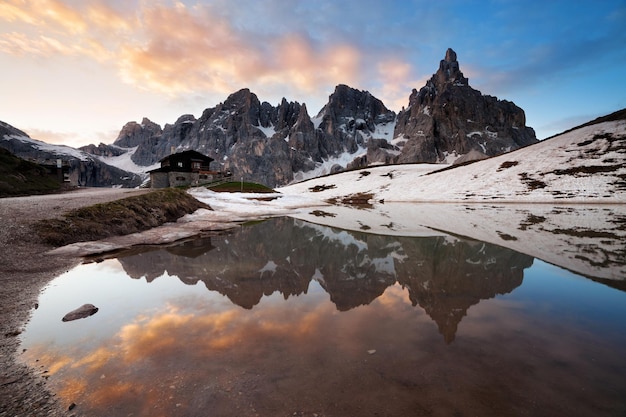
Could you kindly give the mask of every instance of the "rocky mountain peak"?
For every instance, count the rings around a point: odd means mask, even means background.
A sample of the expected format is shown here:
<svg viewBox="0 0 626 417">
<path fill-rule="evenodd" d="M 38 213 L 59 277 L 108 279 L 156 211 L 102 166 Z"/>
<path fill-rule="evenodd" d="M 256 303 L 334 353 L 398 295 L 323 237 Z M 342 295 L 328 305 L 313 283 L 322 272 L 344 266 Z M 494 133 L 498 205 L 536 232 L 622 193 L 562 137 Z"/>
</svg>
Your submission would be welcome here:
<svg viewBox="0 0 626 417">
<path fill-rule="evenodd" d="M 289 102 L 284 98 L 283 98 L 277 109 L 275 118 L 274 125 L 277 131 L 292 127 L 296 123 L 301 112 L 301 105 L 297 102 Z"/>
<path fill-rule="evenodd" d="M 134 121 L 129 122 L 124 125 L 113 144 L 117 146 L 129 148 L 137 146 L 153 137 L 161 134 L 162 132 L 161 126 L 144 117 L 142 120 L 141 124 Z"/>
<path fill-rule="evenodd" d="M 318 140 L 322 158 L 326 158 L 331 155 L 336 156 L 344 152 L 355 153 L 360 147 L 364 147 L 376 128 L 376 124 L 395 120 L 395 113 L 386 108 L 382 102 L 367 91 L 358 90 L 342 84 L 336 86 L 335 91 L 329 96 L 329 100 L 316 117 L 320 119 Z"/>
<path fill-rule="evenodd" d="M 446 83 L 452 83 L 458 86 L 461 85 L 468 86 L 468 80 L 460 70 L 460 66 L 458 61 L 456 52 L 450 48 L 448 48 L 444 59 L 440 61 L 440 65 L 436 74 L 434 74 L 432 80 L 435 85 L 440 86 Z"/>
<path fill-rule="evenodd" d="M 300 108 L 296 122 L 297 126 L 298 125 L 306 124 L 308 126 L 313 127 L 313 124 L 307 110 L 306 104 L 303 103 L 300 107 Z"/>
<path fill-rule="evenodd" d="M 444 60 L 447 62 L 455 62 L 457 61 L 457 57 L 456 53 L 452 48 L 448 48 L 446 51 L 446 54 Z"/>
<path fill-rule="evenodd" d="M 436 72 L 420 91 L 414 89 L 409 98 L 409 107 L 398 114 L 394 137 L 402 136 L 407 141 L 398 159 L 398 163 L 425 162 L 452 162 L 460 156 L 471 154 L 481 157 L 501 154 L 537 142 L 534 130 L 524 125 L 526 121 L 524 111 L 511 102 L 483 94 L 469 86 L 468 79 L 462 74 L 455 50 L 448 49 Z"/>
<path fill-rule="evenodd" d="M 26 133 L 14 127 L 7 123 L 0 121 L 0 139 L 4 138 L 5 135 L 12 136 L 12 135 L 16 136 L 20 136 L 29 137 Z"/>
<path fill-rule="evenodd" d="M 230 95 L 221 107 L 221 111 L 229 111 L 235 115 L 244 117 L 254 126 L 259 126 L 260 112 L 261 104 L 257 96 L 247 88 L 244 88 Z"/>
<path fill-rule="evenodd" d="M 361 119 L 365 121 L 371 121 L 371 128 L 375 118 L 381 115 L 388 115 L 392 113 L 380 100 L 376 98 L 369 92 L 355 89 L 343 84 L 338 84 L 334 91 L 329 97 L 328 103 L 322 108 L 317 117 L 322 117 L 329 115 L 335 117 L 344 118 Z"/>
</svg>

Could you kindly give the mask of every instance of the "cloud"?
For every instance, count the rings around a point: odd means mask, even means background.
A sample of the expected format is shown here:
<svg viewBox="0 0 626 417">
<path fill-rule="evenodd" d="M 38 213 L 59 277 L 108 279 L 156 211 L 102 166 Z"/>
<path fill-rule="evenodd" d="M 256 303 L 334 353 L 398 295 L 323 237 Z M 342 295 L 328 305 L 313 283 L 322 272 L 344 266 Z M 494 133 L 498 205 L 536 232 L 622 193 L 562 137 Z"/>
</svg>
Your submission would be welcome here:
<svg viewBox="0 0 626 417">
<path fill-rule="evenodd" d="M 30 3 L 15 1 L 0 7 L 0 20 L 38 28 L 36 34 L 23 30 L 0 33 L 0 52 L 15 56 L 34 56 L 48 58 L 63 56 L 85 57 L 100 62 L 107 62 L 117 67 L 121 80 L 140 89 L 160 92 L 173 97 L 200 92 L 227 94 L 244 87 L 265 91 L 272 90 L 294 91 L 303 94 L 319 94 L 320 89 L 326 93 L 339 83 L 359 84 L 363 79 L 365 61 L 363 52 L 353 44 L 337 39 L 332 42 L 315 40 L 306 33 L 292 30 L 285 33 L 271 33 L 253 32 L 242 28 L 241 23 L 233 23 L 227 13 L 209 5 L 186 6 L 182 3 L 140 3 L 137 13 L 123 13 L 101 1 L 84 3 L 80 6 L 71 7 L 59 0 L 41 0 Z"/>
<path fill-rule="evenodd" d="M 43 129 L 25 127 L 23 130 L 32 138 L 38 140 L 48 143 L 59 145 L 64 145 L 78 148 L 88 143 L 109 143 L 111 139 L 116 137 L 120 130 L 98 131 L 77 131 L 73 132 L 65 131 L 58 131 Z"/>
<path fill-rule="evenodd" d="M 122 45 L 118 53 L 120 72 L 124 81 L 140 87 L 155 90 L 172 95 L 182 94 L 203 89 L 225 93 L 230 92 L 244 80 L 244 75 L 255 69 L 263 70 L 263 56 L 225 21 L 211 14 L 208 9 L 200 8 L 190 9 L 181 4 L 172 7 L 156 6 L 142 10 L 140 33 L 136 35 L 130 43 Z M 145 42 L 137 42 L 141 38 L 145 38 Z"/>
<path fill-rule="evenodd" d="M 39 20 L 34 16 L 26 9 L 20 7 L 20 5 L 24 6 L 23 2 L 16 0 L 10 0 L 7 2 L 0 3 L 0 19 L 10 22 L 19 21 L 34 25 L 38 24 Z"/>
<path fill-rule="evenodd" d="M 174 7 L 156 7 L 144 10 L 143 29 L 147 42 L 142 45 L 128 45 L 121 50 L 121 73 L 126 82 L 175 95 L 200 89 L 228 93 L 245 86 L 264 87 L 288 84 L 293 88 L 305 92 L 311 92 L 342 82 L 349 82 L 355 80 L 359 71 L 360 57 L 359 51 L 347 44 L 324 46 L 315 45 L 310 38 L 294 32 L 277 37 L 267 37 L 237 30 L 227 21 L 214 14 L 207 7 L 190 9 L 181 5 Z"/>
<path fill-rule="evenodd" d="M 28 2 L 20 0 L 8 0 L 8 3 L 0 4 L 0 18 L 9 22 L 18 21 L 34 25 L 46 25 L 51 24 L 60 27 L 73 34 L 84 33 L 88 27 L 87 23 L 80 13 L 62 2 L 57 0 L 33 0 Z"/>
<path fill-rule="evenodd" d="M 374 90 L 374 94 L 385 103 L 387 107 L 395 111 L 400 110 L 403 106 L 408 105 L 408 98 L 412 89 L 425 84 L 427 78 L 416 79 L 415 70 L 407 61 L 396 58 L 389 58 L 381 61 L 376 67 L 377 73 L 375 77 L 381 81 L 381 85 Z"/>
</svg>

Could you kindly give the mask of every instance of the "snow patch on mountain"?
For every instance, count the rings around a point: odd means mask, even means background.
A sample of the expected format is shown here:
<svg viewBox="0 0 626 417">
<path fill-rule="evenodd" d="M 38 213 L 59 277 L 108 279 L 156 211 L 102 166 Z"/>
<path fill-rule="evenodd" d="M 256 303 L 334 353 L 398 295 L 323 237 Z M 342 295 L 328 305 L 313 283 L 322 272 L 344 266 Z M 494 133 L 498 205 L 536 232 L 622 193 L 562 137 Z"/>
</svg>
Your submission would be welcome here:
<svg viewBox="0 0 626 417">
<path fill-rule="evenodd" d="M 266 137 L 271 138 L 276 132 L 275 128 L 272 124 L 268 127 L 264 127 L 259 125 L 260 126 L 253 126 L 255 127 L 259 130 L 264 133 Z"/>
<path fill-rule="evenodd" d="M 321 163 L 317 162 L 314 169 L 307 171 L 299 171 L 294 173 L 294 178 L 293 182 L 300 182 L 330 174 L 334 166 L 339 166 L 343 169 L 357 157 L 365 153 L 366 149 L 360 146 L 356 152 L 352 153 L 346 151 L 337 156 L 326 159 Z"/>
<path fill-rule="evenodd" d="M 82 161 L 87 161 L 92 160 L 92 156 L 89 154 L 68 146 L 51 144 L 25 136 L 17 135 L 4 135 L 3 140 L 9 140 L 14 139 L 29 145 L 33 148 L 40 151 L 47 152 L 60 156 L 66 156 L 78 159 Z"/>
<path fill-rule="evenodd" d="M 107 157 L 105 156 L 94 156 L 105 164 L 133 173 L 141 175 L 147 175 L 147 172 L 160 167 L 160 163 L 157 163 L 150 166 L 141 166 L 132 161 L 132 156 L 136 151 L 138 147 L 126 148 L 116 147 L 120 149 L 126 150 L 126 152 L 118 156 Z"/>
<path fill-rule="evenodd" d="M 385 139 L 391 143 L 394 138 L 394 132 L 396 124 L 395 119 L 393 122 L 376 124 L 374 132 L 372 133 L 372 137 L 376 139 Z"/>
</svg>

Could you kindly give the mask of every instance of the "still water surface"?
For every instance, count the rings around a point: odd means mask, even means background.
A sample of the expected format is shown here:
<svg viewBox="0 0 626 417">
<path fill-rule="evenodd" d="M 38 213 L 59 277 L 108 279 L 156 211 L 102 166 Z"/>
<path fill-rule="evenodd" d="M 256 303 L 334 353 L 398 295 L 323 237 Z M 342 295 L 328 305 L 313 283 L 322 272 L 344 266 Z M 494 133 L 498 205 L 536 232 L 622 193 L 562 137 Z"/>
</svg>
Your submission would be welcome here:
<svg viewBox="0 0 626 417">
<path fill-rule="evenodd" d="M 127 252 L 114 259 L 82 265 L 53 280 L 45 290 L 23 336 L 24 360 L 49 374 L 49 383 L 63 404 L 76 403 L 76 415 L 103 416 L 605 416 L 626 415 L 626 293 L 497 245 L 443 235 L 417 238 L 374 235 L 326 227 L 282 217 L 243 227 L 227 234 L 188 241 L 178 245 Z M 87 302 L 100 308 L 94 316 L 71 322 L 61 322 L 63 315 Z"/>
</svg>

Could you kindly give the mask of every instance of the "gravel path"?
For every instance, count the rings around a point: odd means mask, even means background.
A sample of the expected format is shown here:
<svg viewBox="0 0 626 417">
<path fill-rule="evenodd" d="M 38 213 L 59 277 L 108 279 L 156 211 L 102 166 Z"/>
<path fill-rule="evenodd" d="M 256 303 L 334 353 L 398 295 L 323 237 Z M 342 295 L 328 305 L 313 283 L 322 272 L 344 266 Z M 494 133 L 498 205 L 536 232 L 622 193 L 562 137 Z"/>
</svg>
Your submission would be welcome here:
<svg viewBox="0 0 626 417">
<path fill-rule="evenodd" d="M 115 200 L 148 192 L 150 190 L 106 189 L 85 188 L 58 194 L 0 199 L 0 417 L 11 416 L 70 416 L 75 414 L 69 408 L 70 404 L 59 404 L 55 396 L 48 392 L 45 385 L 45 369 L 32 370 L 19 362 L 19 336 L 37 302 L 40 291 L 50 280 L 79 263 L 80 259 L 68 257 L 53 257 L 45 254 L 51 247 L 40 242 L 31 232 L 30 225 L 39 220 L 55 218 L 72 209 Z"/>
</svg>

